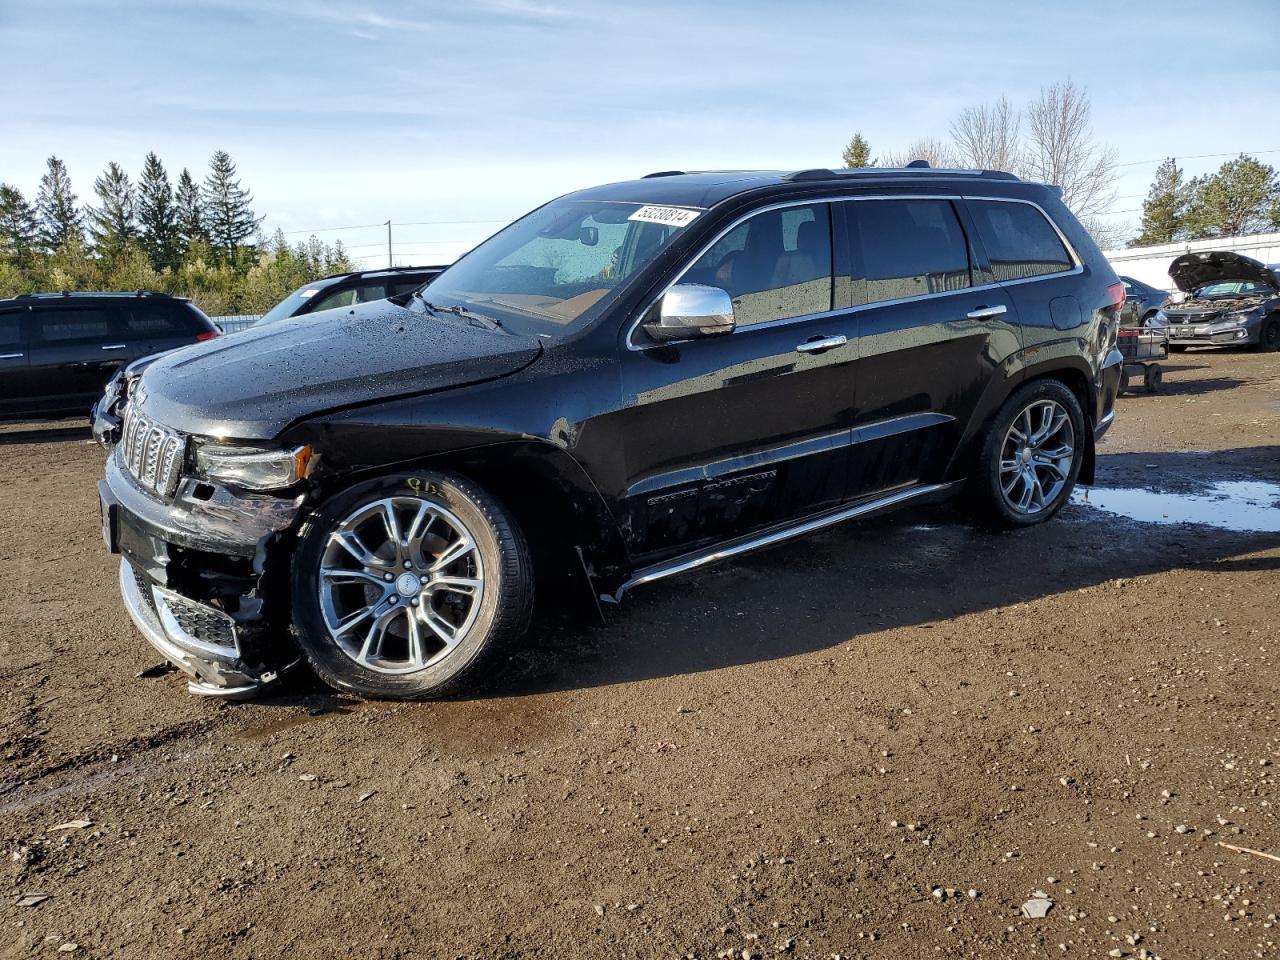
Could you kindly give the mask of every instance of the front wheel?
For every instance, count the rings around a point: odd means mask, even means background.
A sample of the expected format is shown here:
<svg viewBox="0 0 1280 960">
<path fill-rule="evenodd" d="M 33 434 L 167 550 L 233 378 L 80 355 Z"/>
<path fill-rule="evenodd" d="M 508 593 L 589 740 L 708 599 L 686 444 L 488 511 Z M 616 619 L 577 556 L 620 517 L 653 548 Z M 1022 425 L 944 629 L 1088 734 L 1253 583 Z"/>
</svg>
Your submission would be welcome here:
<svg viewBox="0 0 1280 960">
<path fill-rule="evenodd" d="M 1259 339 L 1254 349 L 1259 352 L 1274 352 L 1280 349 L 1280 318 L 1273 317 L 1265 321 L 1259 332 Z"/>
<path fill-rule="evenodd" d="M 294 623 L 301 649 L 318 676 L 333 688 L 367 697 L 411 699 L 435 698 L 459 691 L 527 627 L 532 603 L 533 579 L 527 544 L 505 508 L 484 490 L 463 477 L 432 471 L 379 478 L 342 491 L 326 502 L 304 525 L 294 565 Z"/>
<path fill-rule="evenodd" d="M 1070 389 L 1058 380 L 1038 380 L 1020 387 L 1003 405 L 990 424 L 981 449 L 976 474 L 971 483 L 976 508 L 983 519 L 996 527 L 1015 528 L 1038 524 L 1054 516 L 1066 502 L 1078 477 L 1086 440 L 1086 422 L 1078 400 Z"/>
</svg>

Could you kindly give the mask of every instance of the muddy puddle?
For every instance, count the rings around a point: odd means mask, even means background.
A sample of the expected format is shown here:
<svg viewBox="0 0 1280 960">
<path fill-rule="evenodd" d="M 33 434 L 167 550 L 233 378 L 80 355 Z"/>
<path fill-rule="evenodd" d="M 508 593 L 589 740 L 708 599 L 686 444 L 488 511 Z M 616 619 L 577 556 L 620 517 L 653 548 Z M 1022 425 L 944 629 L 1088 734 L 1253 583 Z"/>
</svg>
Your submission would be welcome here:
<svg viewBox="0 0 1280 960">
<path fill-rule="evenodd" d="M 1280 484 L 1257 481 L 1223 481 L 1214 484 L 1201 493 L 1158 492 L 1142 488 L 1094 488 L 1076 491 L 1071 498 L 1075 503 L 1140 522 L 1162 524 L 1195 524 L 1238 532 L 1280 533 Z"/>
</svg>

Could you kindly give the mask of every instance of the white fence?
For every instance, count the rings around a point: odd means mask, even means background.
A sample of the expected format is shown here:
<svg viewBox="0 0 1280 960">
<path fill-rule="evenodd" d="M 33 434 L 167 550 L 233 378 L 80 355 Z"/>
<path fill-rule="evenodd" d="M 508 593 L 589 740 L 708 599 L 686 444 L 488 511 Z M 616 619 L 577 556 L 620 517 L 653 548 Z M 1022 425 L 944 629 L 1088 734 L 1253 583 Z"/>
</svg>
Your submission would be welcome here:
<svg viewBox="0 0 1280 960">
<path fill-rule="evenodd" d="M 259 319 L 263 315 L 231 315 L 210 317 L 225 333 L 231 333 L 243 330 Z"/>
<path fill-rule="evenodd" d="M 1154 246 L 1104 251 L 1104 255 L 1117 273 L 1168 291 L 1177 289 L 1168 275 L 1168 267 L 1176 257 L 1189 252 L 1214 251 L 1232 251 L 1269 265 L 1280 262 L 1280 233 L 1190 241 Z"/>
</svg>

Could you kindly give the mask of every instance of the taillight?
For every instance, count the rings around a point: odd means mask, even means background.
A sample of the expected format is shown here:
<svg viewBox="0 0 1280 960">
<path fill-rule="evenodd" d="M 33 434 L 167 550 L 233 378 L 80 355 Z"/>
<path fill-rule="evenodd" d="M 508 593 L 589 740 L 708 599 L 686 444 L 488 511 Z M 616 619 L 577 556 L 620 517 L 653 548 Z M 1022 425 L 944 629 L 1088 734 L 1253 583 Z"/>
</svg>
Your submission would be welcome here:
<svg viewBox="0 0 1280 960">
<path fill-rule="evenodd" d="M 1110 300 L 1110 307 L 1118 312 L 1122 309 L 1125 303 L 1126 299 L 1124 284 L 1121 282 L 1117 282 L 1108 286 L 1107 293 Z"/>
<path fill-rule="evenodd" d="M 219 335 L 218 331 L 213 330 L 209 331 L 205 331 L 198 334 L 196 338 L 197 342 L 202 342 L 211 340 L 215 338 Z"/>
</svg>

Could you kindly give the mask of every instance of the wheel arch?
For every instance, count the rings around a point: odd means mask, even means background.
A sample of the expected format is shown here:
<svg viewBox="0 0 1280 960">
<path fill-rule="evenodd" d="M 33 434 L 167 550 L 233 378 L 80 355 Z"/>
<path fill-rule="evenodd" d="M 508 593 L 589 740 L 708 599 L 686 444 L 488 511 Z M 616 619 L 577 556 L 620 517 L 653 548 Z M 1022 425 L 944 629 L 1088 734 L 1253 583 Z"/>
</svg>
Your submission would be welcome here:
<svg viewBox="0 0 1280 960">
<path fill-rule="evenodd" d="M 320 497 L 326 499 L 340 490 L 376 476 L 433 469 L 458 474 L 478 483 L 504 504 L 524 532 L 537 561 L 550 561 L 557 552 L 548 547 L 580 548 L 585 569 L 592 578 L 607 582 L 626 573 L 627 558 L 620 530 L 606 502 L 581 465 L 568 452 L 547 441 L 528 438 L 514 438 L 476 446 L 434 452 L 391 463 L 353 470 L 321 480 Z"/>
<path fill-rule="evenodd" d="M 1023 383 L 1031 383 L 1043 380 L 1055 380 L 1064 384 L 1076 398 L 1081 408 L 1085 421 L 1085 447 L 1077 482 L 1090 486 L 1095 482 L 1096 458 L 1094 435 L 1094 417 L 1089 374 L 1081 367 L 1070 365 L 1055 365 L 1029 370 Z"/>
</svg>

